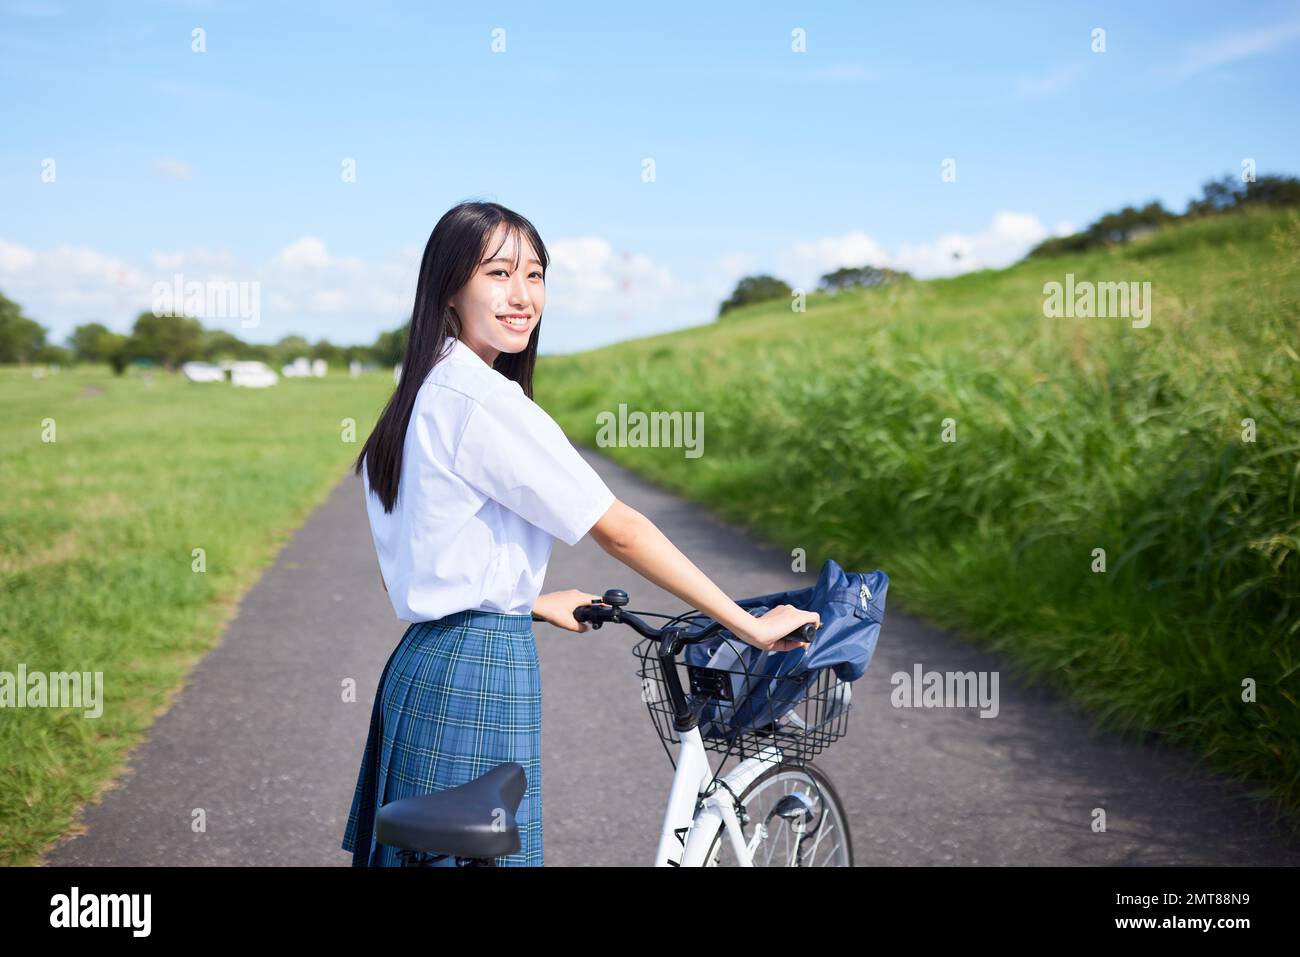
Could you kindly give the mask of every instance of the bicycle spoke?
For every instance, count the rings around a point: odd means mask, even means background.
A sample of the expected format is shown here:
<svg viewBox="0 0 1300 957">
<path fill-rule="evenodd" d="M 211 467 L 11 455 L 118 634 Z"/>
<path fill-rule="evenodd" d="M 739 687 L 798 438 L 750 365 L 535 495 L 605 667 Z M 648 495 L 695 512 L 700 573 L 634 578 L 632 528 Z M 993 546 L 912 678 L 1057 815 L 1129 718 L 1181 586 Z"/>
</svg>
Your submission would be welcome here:
<svg viewBox="0 0 1300 957">
<path fill-rule="evenodd" d="M 812 858 L 815 863 L 818 848 L 823 838 L 829 832 L 825 830 L 826 819 L 824 816 L 820 827 L 819 825 L 817 836 L 814 842 L 812 853 Z M 837 841 L 829 855 L 828 853 L 828 859 L 834 856 L 835 850 L 839 849 Z M 834 830 L 834 825 L 831 825 L 831 829 Z"/>
</svg>

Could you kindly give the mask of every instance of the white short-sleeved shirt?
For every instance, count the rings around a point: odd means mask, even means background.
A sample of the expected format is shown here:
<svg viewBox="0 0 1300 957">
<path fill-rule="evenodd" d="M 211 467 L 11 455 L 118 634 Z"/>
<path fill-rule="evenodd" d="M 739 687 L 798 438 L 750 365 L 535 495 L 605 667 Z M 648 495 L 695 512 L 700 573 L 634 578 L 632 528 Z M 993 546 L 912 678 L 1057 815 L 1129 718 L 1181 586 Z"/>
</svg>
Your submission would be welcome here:
<svg viewBox="0 0 1300 957">
<path fill-rule="evenodd" d="M 574 546 L 614 502 L 616 496 L 578 453 L 552 418 L 524 394 L 520 385 L 492 368 L 460 340 L 447 336 L 443 348 L 451 350 L 433 368 L 419 389 L 405 437 L 398 495 L 390 514 L 372 491 L 364 461 L 362 472 L 368 515 L 381 572 L 397 618 L 411 622 L 433 620 L 466 608 L 527 615 L 540 593 L 554 538 Z"/>
</svg>

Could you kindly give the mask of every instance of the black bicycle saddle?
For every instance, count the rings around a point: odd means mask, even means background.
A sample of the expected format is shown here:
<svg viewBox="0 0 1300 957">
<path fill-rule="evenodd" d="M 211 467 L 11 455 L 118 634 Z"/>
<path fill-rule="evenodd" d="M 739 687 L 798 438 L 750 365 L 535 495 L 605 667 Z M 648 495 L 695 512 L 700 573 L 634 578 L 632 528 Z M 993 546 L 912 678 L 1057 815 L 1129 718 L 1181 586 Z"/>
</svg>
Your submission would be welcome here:
<svg viewBox="0 0 1300 957">
<path fill-rule="evenodd" d="M 471 858 L 490 858 L 519 852 L 521 845 L 516 813 L 527 788 L 527 779 L 522 764 L 506 761 L 466 784 L 431 793 L 397 800 L 382 806 L 376 816 L 376 842 L 387 846 Z"/>
</svg>

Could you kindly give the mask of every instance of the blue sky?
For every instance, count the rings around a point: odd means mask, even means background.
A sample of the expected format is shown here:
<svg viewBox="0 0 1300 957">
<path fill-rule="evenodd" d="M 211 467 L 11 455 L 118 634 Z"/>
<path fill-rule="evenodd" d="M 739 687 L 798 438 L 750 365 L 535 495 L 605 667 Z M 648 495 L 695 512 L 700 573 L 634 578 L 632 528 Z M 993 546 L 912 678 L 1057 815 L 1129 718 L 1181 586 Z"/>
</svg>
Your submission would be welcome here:
<svg viewBox="0 0 1300 957">
<path fill-rule="evenodd" d="M 260 307 L 255 328 L 230 314 L 203 321 L 258 342 L 292 333 L 362 343 L 407 318 L 420 253 L 438 216 L 462 198 L 495 199 L 532 219 L 552 252 L 542 351 L 564 352 L 709 321 L 741 275 L 765 270 L 808 289 L 830 268 L 871 262 L 929 275 L 1010 263 L 1045 235 L 1081 227 L 1107 209 L 1157 198 L 1179 212 L 1207 178 L 1237 172 L 1249 157 L 1261 173 L 1300 173 L 1300 3 L 1056 4 L 523 4 L 160 2 L 112 3 L 0 0 L 0 289 L 60 340 L 76 325 L 93 319 L 125 332 L 158 281 L 257 282 Z M 806 52 L 791 50 L 794 29 L 806 30 Z M 1094 29 L 1105 30 L 1105 52 L 1092 52 Z M 206 52 L 193 52 L 193 29 L 202 28 Z M 940 176 L 945 159 L 955 160 L 955 182 Z M 344 161 L 355 160 L 355 183 L 342 177 Z M 492 51 L 496 29 L 504 30 L 504 52 Z"/>
</svg>

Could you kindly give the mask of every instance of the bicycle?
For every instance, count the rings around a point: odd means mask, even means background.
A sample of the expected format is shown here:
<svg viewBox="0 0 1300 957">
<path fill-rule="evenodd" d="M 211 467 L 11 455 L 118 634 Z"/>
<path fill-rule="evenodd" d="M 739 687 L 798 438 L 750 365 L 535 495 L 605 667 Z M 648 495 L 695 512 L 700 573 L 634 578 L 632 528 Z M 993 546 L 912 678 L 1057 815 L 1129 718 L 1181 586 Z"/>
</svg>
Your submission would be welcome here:
<svg viewBox="0 0 1300 957">
<path fill-rule="evenodd" d="M 644 638 L 633 650 L 639 661 L 642 696 L 675 771 L 653 863 L 658 866 L 853 866 L 852 841 L 843 804 L 829 778 L 808 760 L 846 732 L 851 688 L 828 669 L 781 674 L 761 671 L 741 654 L 732 662 L 687 663 L 677 658 L 688 646 L 699 645 L 727 630 L 694 610 L 676 616 L 627 610 L 627 592 L 609 588 L 600 599 L 574 609 L 575 618 L 597 629 L 610 622 L 629 626 Z M 425 866 L 454 856 L 456 866 L 495 866 L 494 857 L 519 852 L 520 842 L 515 816 L 527 784 L 522 765 L 509 761 L 458 787 L 388 803 L 376 815 L 376 842 L 397 848 L 403 866 Z M 811 642 L 817 629 L 809 622 L 787 637 Z M 719 777 L 732 753 L 743 759 L 729 774 Z M 717 772 L 711 768 L 708 751 L 725 752 Z M 645 623 L 640 616 L 670 619 L 657 629 Z M 668 746 L 675 741 L 679 746 L 677 761 Z M 683 687 L 680 671 L 685 669 L 689 694 Z"/>
</svg>

